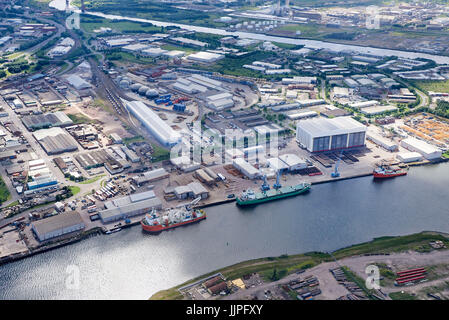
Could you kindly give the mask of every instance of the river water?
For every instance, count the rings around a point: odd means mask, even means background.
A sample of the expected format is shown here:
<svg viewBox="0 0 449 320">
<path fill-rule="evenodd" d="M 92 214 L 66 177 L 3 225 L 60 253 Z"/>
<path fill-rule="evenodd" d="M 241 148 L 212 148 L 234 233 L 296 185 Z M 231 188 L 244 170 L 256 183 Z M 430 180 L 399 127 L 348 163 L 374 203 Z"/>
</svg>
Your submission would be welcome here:
<svg viewBox="0 0 449 320">
<path fill-rule="evenodd" d="M 246 209 L 238 209 L 234 203 L 207 208 L 208 218 L 200 223 L 171 230 L 156 236 L 144 234 L 138 226 L 110 235 L 99 235 L 71 245 L 8 264 L 0 267 L 0 299 L 146 299 L 156 292 L 179 284 L 189 279 L 225 266 L 245 260 L 261 257 L 300 253 L 310 251 L 330 251 L 385 235 L 402 235 L 428 230 L 449 232 L 449 211 L 448 207 L 449 189 L 449 163 L 412 168 L 407 176 L 374 183 L 371 177 L 361 178 L 313 186 L 310 193 Z M 68 277 L 67 266 L 78 266 L 80 277 L 79 287 L 73 288 L 65 286 Z"/>
</svg>

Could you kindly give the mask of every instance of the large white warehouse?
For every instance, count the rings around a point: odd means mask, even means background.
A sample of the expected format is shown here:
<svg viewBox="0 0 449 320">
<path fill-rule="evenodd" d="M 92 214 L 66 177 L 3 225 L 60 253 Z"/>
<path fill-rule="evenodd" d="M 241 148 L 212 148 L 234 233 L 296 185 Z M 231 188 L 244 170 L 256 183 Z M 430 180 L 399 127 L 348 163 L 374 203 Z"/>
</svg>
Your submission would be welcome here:
<svg viewBox="0 0 449 320">
<path fill-rule="evenodd" d="M 363 146 L 365 145 L 366 126 L 353 119 L 350 117 L 338 117 L 333 119 L 322 118 L 302 120 L 298 121 L 297 124 L 296 140 L 311 152 L 316 152 L 334 150 L 344 149 Z"/>
<path fill-rule="evenodd" d="M 166 146 L 173 146 L 181 142 L 181 134 L 175 131 L 154 112 L 141 101 L 132 101 L 126 103 L 126 107 L 150 132 L 153 135 L 157 138 L 160 143 Z"/>
<path fill-rule="evenodd" d="M 417 152 L 421 154 L 425 159 L 429 160 L 441 158 L 442 154 L 442 151 L 432 145 L 420 140 L 413 138 L 408 138 L 401 141 L 401 146 L 413 152 Z"/>
<path fill-rule="evenodd" d="M 396 155 L 396 158 L 400 161 L 404 163 L 419 161 L 423 160 L 422 159 L 422 155 L 420 153 L 416 152 L 404 152 Z"/>
<path fill-rule="evenodd" d="M 233 160 L 233 166 L 243 174 L 249 178 L 249 179 L 253 179 L 259 177 L 260 175 L 260 171 L 253 166 L 242 158 L 237 158 Z"/>
</svg>

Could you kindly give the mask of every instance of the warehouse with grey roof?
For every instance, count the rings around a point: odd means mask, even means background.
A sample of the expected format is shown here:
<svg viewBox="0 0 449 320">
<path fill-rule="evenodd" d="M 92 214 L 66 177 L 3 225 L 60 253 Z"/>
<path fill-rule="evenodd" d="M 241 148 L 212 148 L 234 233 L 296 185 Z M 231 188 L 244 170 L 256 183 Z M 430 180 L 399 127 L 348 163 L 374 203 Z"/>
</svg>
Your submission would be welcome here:
<svg viewBox="0 0 449 320">
<path fill-rule="evenodd" d="M 68 213 L 64 213 L 44 219 L 32 222 L 32 230 L 33 230 L 40 242 L 50 239 L 67 234 L 74 232 L 83 230 L 86 227 L 79 213 L 77 212 L 70 212 Z"/>
</svg>

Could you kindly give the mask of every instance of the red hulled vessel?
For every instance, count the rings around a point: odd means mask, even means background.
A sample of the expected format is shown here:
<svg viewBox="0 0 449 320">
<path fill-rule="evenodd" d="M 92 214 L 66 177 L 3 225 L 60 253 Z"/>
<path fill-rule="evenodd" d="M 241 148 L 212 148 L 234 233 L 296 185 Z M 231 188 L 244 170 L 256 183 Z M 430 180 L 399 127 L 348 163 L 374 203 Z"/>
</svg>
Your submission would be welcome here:
<svg viewBox="0 0 449 320">
<path fill-rule="evenodd" d="M 407 168 L 393 168 L 389 166 L 382 165 L 373 170 L 373 177 L 378 179 L 391 178 L 406 175 L 408 171 Z"/>
</svg>

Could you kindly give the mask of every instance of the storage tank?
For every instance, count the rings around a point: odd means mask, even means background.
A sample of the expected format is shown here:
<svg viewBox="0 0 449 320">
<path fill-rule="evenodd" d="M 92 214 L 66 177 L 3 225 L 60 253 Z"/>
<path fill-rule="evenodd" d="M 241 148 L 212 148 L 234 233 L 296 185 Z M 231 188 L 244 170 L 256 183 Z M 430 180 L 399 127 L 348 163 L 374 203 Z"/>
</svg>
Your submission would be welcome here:
<svg viewBox="0 0 449 320">
<path fill-rule="evenodd" d="M 119 84 L 121 88 L 125 88 L 125 89 L 129 87 L 129 83 L 130 84 L 128 80 L 121 80 L 119 83 Z"/>
<path fill-rule="evenodd" d="M 138 89 L 138 94 L 142 95 L 146 95 L 145 94 L 149 88 L 147 86 L 143 86 Z"/>
<path fill-rule="evenodd" d="M 137 92 L 142 86 L 141 84 L 137 83 L 134 84 L 130 86 L 132 87 L 130 87 L 132 91 Z"/>
<path fill-rule="evenodd" d="M 157 90 L 153 89 L 148 89 L 145 94 L 148 98 L 153 98 L 158 96 L 159 94 Z"/>
</svg>

